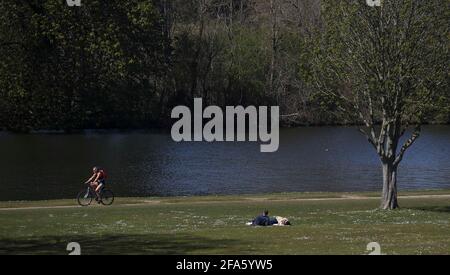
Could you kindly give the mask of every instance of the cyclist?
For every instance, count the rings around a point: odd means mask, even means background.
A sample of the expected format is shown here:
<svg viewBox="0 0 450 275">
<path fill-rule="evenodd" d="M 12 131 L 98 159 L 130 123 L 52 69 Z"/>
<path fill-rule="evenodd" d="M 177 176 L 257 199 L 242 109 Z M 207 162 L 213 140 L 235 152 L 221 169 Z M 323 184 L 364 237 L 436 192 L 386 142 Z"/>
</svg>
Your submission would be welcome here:
<svg viewBox="0 0 450 275">
<path fill-rule="evenodd" d="M 95 167 L 91 170 L 93 171 L 93 175 L 91 177 L 87 182 L 86 180 L 86 184 L 90 184 L 93 190 L 95 190 L 97 196 L 96 200 L 99 201 L 100 195 L 100 191 L 105 187 L 106 181 L 106 174 L 104 170 L 98 167 Z"/>
</svg>

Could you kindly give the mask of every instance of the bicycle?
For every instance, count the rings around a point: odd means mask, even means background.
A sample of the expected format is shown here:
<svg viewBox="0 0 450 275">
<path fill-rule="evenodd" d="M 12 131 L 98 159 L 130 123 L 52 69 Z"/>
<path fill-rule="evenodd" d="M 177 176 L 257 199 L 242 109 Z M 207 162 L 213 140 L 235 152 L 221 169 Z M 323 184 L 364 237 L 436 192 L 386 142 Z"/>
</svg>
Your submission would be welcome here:
<svg viewBox="0 0 450 275">
<path fill-rule="evenodd" d="M 77 200 L 79 205 L 85 207 L 91 205 L 93 200 L 95 199 L 100 203 L 103 205 L 108 206 L 112 205 L 115 199 L 114 194 L 112 191 L 104 188 L 100 191 L 99 195 L 97 198 L 97 194 L 90 184 L 87 184 L 87 189 L 85 188 L 81 190 L 77 196 Z"/>
</svg>

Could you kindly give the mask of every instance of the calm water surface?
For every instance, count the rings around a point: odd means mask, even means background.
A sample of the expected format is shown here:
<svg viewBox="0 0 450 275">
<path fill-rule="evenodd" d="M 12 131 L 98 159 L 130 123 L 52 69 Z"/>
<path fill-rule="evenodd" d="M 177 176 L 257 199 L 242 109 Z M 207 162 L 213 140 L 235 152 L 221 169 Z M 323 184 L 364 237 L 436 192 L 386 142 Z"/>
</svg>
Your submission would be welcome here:
<svg viewBox="0 0 450 275">
<path fill-rule="evenodd" d="M 374 151 L 355 128 L 335 127 L 281 129 L 280 150 L 272 154 L 262 154 L 258 143 L 174 143 L 168 133 L 121 133 L 66 135 L 19 135 L 0 133 L 0 200 L 25 200 L 73 198 L 90 175 L 90 170 L 93 165 L 105 167 L 109 176 L 109 185 L 118 196 L 166 196 L 281 192 L 348 191 L 380 191 L 381 171 L 379 161 Z M 424 134 L 406 156 L 400 171 L 400 189 L 435 189 L 450 188 L 450 126 L 431 126 L 424 129 Z"/>
</svg>

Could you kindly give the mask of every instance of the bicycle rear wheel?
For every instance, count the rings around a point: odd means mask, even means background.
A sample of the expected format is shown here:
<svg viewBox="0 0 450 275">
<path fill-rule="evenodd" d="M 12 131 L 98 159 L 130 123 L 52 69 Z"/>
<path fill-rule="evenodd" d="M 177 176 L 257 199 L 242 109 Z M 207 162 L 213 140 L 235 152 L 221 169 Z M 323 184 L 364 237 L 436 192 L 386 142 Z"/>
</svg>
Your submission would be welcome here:
<svg viewBox="0 0 450 275">
<path fill-rule="evenodd" d="M 93 197 L 92 193 L 89 188 L 85 189 L 82 189 L 84 190 L 80 191 L 77 197 L 78 204 L 83 207 L 88 206 L 92 203 L 93 199 Z"/>
<path fill-rule="evenodd" d="M 113 204 L 115 198 L 113 192 L 110 190 L 103 190 L 101 193 L 101 203 L 106 206 L 109 206 Z"/>
</svg>

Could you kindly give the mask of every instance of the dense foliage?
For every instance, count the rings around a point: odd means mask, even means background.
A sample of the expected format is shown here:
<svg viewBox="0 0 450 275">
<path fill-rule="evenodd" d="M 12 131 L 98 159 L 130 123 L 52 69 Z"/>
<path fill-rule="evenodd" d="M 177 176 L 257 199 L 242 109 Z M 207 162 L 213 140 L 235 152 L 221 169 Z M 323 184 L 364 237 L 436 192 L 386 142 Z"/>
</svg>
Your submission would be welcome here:
<svg viewBox="0 0 450 275">
<path fill-rule="evenodd" d="M 2 0 L 0 6 L 0 129 L 23 131 L 38 129 L 71 130 L 90 128 L 146 128 L 168 125 L 172 107 L 180 104 L 191 105 L 194 97 L 202 97 L 205 104 L 228 105 L 280 105 L 284 124 L 293 125 L 358 123 L 358 119 L 349 118 L 337 112 L 338 103 L 335 98 L 319 93 L 315 81 L 318 75 L 317 56 L 324 49 L 342 50 L 342 44 L 332 39 L 323 39 L 326 33 L 358 22 L 335 19 L 333 7 L 318 0 L 137 0 L 83 1 L 83 7 L 69 7 L 62 0 Z M 437 100 L 440 104 L 428 118 L 428 122 L 450 122 L 448 89 L 443 89 Z M 428 75 L 429 82 L 448 83 L 448 74 Z M 441 39 L 448 39 L 448 27 L 436 28 L 442 32 Z M 323 63 L 324 74 L 329 75 L 330 64 Z M 336 88 L 346 84 L 336 78 Z M 448 61 L 448 54 L 437 57 Z"/>
</svg>

